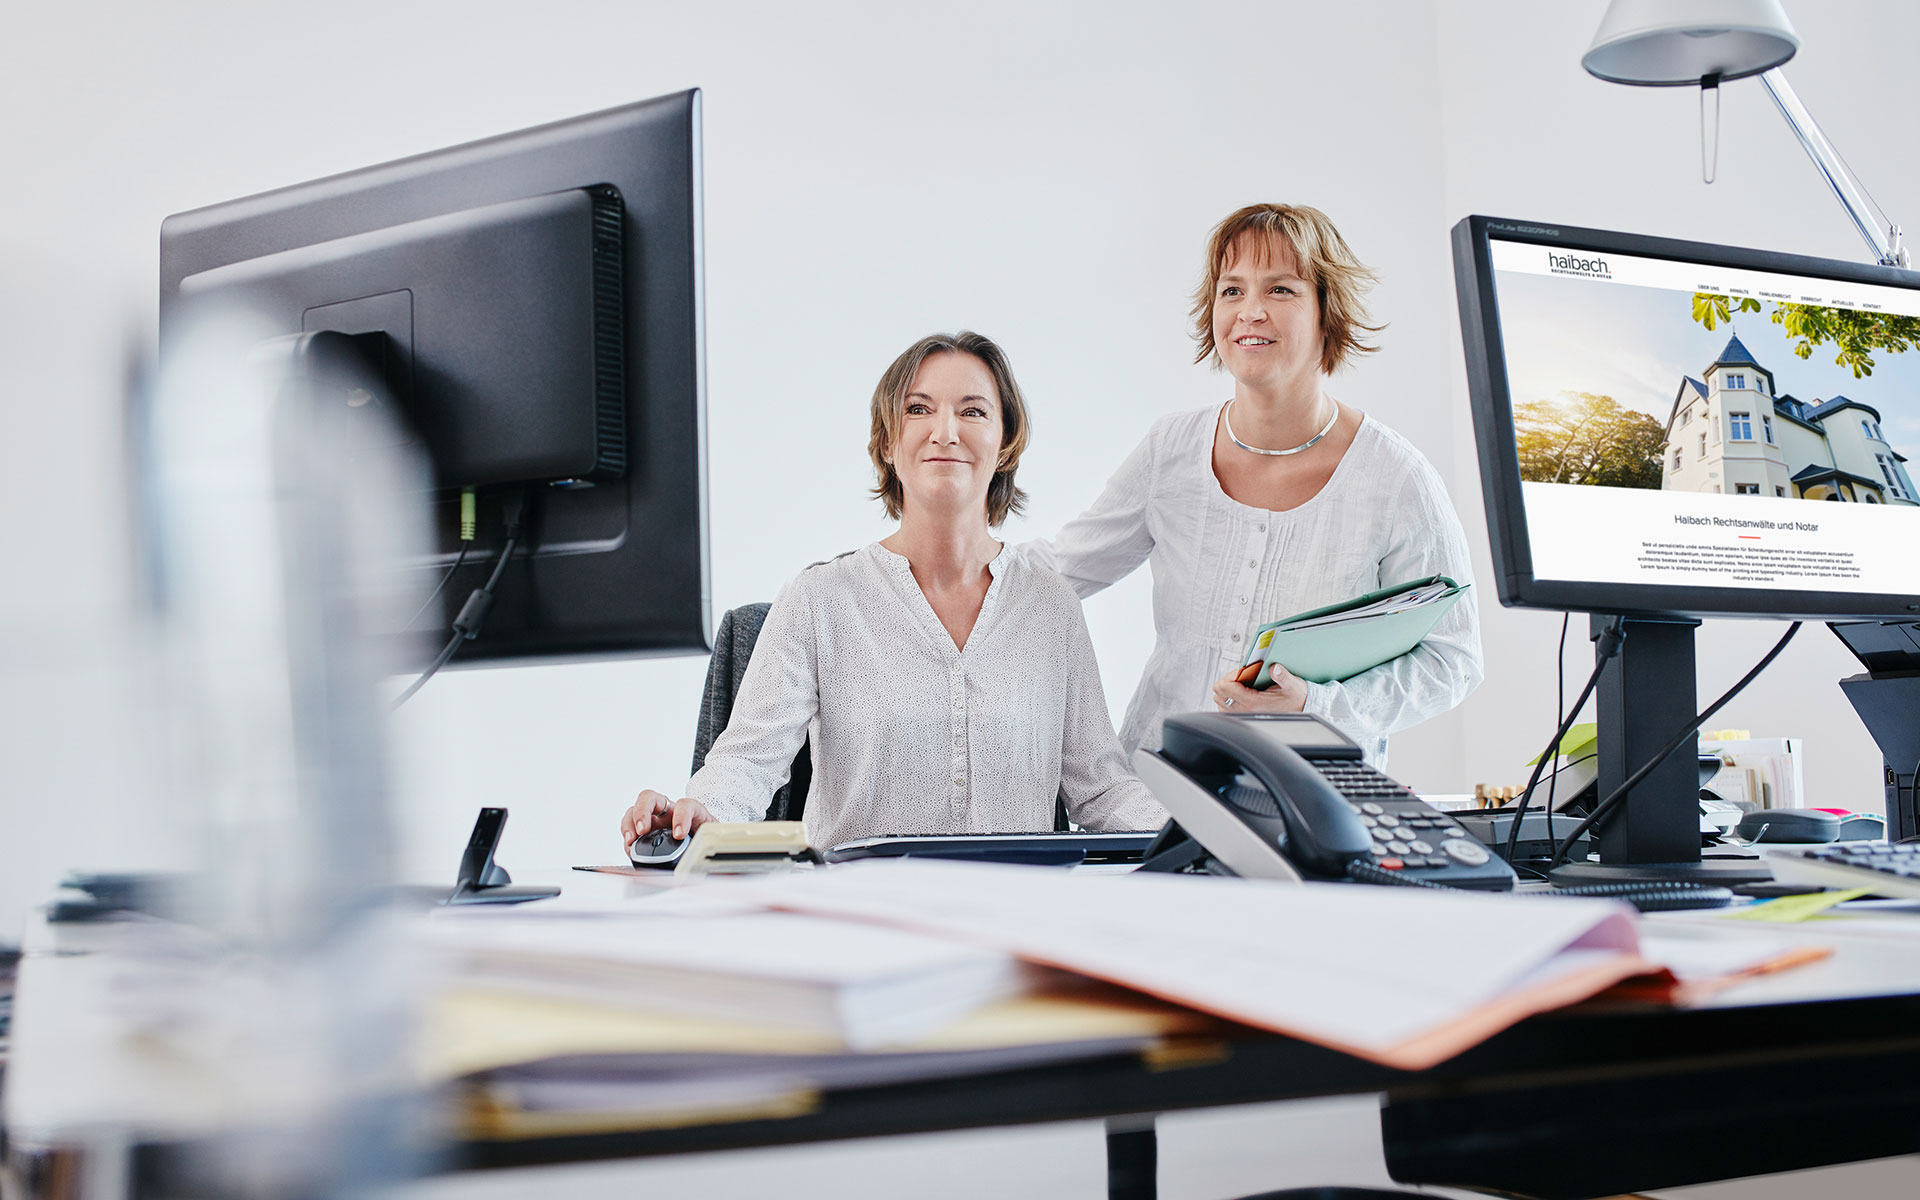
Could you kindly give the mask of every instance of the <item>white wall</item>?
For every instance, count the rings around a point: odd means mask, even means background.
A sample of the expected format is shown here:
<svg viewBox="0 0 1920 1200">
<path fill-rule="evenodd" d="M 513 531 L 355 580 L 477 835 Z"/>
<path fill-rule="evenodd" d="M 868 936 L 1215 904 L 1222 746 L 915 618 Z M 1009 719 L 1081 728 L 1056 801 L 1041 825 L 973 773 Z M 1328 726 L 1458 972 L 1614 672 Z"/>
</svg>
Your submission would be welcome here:
<svg viewBox="0 0 1920 1200">
<path fill-rule="evenodd" d="M 1158 413 L 1223 398 L 1223 379 L 1190 365 L 1184 310 L 1208 224 L 1255 197 L 1320 205 L 1385 278 L 1374 298 L 1387 349 L 1333 390 L 1412 437 L 1447 478 L 1486 567 L 1445 231 L 1459 215 L 1479 210 L 1858 258 L 1859 248 L 1754 84 L 1729 87 L 1720 186 L 1698 185 L 1691 97 L 1600 86 L 1576 66 L 1602 6 L 1523 3 L 977 4 L 391 3 L 234 4 L 43 6 L 12 16 L 0 63 L 0 307 L 0 500 L 10 519 L 0 611 L 0 941 L 66 866 L 136 866 L 162 855 L 168 818 L 148 796 L 149 722 L 125 682 L 126 540 L 116 414 L 123 361 L 152 331 L 158 223 L 166 213 L 694 85 L 704 88 L 714 608 L 767 598 L 799 567 L 885 532 L 865 489 L 865 397 L 890 357 L 923 332 L 972 326 L 1005 343 L 1035 407 L 1036 441 L 1022 477 L 1034 500 L 1012 539 L 1048 532 L 1080 508 Z M 426 879 L 449 873 L 475 807 L 506 803 L 514 812 L 502 856 L 510 866 L 610 860 L 616 816 L 636 788 L 684 781 L 703 659 L 453 672 L 428 686 L 397 718 L 407 870 Z M 1461 711 L 1395 738 L 1394 772 L 1431 790 L 1508 779 L 1544 738 L 1553 617 L 1498 611 L 1487 588 L 1488 682 Z M 1919 18 L 1888 2 L 1796 11 L 1809 46 L 1794 78 L 1891 208 L 1916 189 L 1896 146 L 1904 75 L 1892 56 Z M 1807 735 L 1831 802 L 1874 802 L 1870 746 L 1832 686 L 1849 662 L 1817 628 L 1720 723 Z M 1087 605 L 1114 708 L 1123 707 L 1150 644 L 1145 573 Z M 1762 624 L 1703 636 L 1703 689 L 1735 676 L 1773 633 Z"/>
</svg>

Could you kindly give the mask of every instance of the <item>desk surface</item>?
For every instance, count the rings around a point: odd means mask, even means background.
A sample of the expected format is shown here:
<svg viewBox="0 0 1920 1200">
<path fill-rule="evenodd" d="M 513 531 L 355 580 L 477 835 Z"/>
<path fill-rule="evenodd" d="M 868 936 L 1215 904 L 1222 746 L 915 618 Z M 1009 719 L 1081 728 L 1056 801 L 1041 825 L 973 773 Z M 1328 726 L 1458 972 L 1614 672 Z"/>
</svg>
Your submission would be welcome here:
<svg viewBox="0 0 1920 1200">
<path fill-rule="evenodd" d="M 974 1077 L 826 1093 L 814 1109 L 798 1115 L 683 1128 L 453 1145 L 441 1164 L 447 1169 L 515 1166 L 1102 1117 L 1348 1093 L 1383 1093 L 1389 1164 L 1400 1179 L 1500 1186 L 1542 1195 L 1575 1195 L 1601 1177 L 1616 1192 L 1920 1151 L 1920 909 L 1883 917 L 1799 925 L 1795 932 L 1830 942 L 1837 952 L 1825 961 L 1743 984 L 1686 1009 L 1597 1004 L 1535 1017 L 1428 1071 L 1399 1072 L 1282 1036 L 1248 1032 L 1186 1062 L 1147 1062 L 1135 1054 Z M 120 1120 L 137 1128 L 178 1097 L 93 1062 L 111 1040 L 112 1014 L 82 995 L 96 955 L 56 955 L 102 942 L 102 930 L 82 926 L 42 930 L 29 941 L 6 1112 L 11 1134 L 46 1141 L 72 1121 Z M 1723 939 L 1778 933 L 1677 913 L 1652 920 L 1663 931 Z M 574 894 L 618 895 L 633 886 L 617 876 L 528 871 L 529 880 L 560 882 Z M 1758 1148 L 1736 1133 L 1758 1120 L 1791 1121 L 1803 1136 Z M 1558 1159 L 1578 1167 L 1577 1183 L 1538 1176 L 1536 1168 Z"/>
<path fill-rule="evenodd" d="M 1829 959 L 1733 986 L 1687 1008 L 1596 1003 L 1529 1019 L 1445 1063 L 1421 1072 L 1396 1071 L 1290 1038 L 1250 1032 L 1220 1045 L 1218 1055 L 1170 1066 L 1130 1055 L 988 1076 L 826 1094 L 816 1110 L 802 1115 L 669 1130 L 460 1145 L 449 1156 L 455 1168 L 501 1167 L 1127 1115 L 1351 1093 L 1384 1093 L 1383 1124 L 1390 1166 L 1399 1179 L 1498 1187 L 1540 1196 L 1618 1193 L 1920 1151 L 1920 905 L 1902 905 L 1870 915 L 1793 926 L 1793 936 L 1829 942 L 1836 951 Z M 1727 921 L 1709 912 L 1646 917 L 1648 928 L 1670 937 L 1779 938 L 1782 927 Z M 1798 1128 L 1802 1136 L 1757 1146 L 1745 1131 L 1762 1122 Z"/>
</svg>

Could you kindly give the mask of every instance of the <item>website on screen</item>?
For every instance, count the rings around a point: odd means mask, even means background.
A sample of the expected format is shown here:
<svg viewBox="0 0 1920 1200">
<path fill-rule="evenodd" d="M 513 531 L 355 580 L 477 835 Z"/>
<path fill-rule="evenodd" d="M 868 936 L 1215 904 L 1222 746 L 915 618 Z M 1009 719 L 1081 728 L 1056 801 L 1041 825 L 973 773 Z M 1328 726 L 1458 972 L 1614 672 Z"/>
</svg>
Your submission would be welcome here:
<svg viewBox="0 0 1920 1200">
<path fill-rule="evenodd" d="M 1495 240 L 1490 249 L 1535 578 L 1555 580 L 1909 594 L 1920 591 L 1920 503 L 1907 460 L 1920 452 L 1920 293 L 1908 289 Z"/>
</svg>

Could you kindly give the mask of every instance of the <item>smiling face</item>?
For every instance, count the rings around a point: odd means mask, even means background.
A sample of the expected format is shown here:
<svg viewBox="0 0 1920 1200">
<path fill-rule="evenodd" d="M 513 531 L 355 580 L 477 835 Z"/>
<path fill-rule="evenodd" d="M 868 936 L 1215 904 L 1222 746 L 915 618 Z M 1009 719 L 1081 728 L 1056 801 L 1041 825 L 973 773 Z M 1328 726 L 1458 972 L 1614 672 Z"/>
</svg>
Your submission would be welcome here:
<svg viewBox="0 0 1920 1200">
<path fill-rule="evenodd" d="M 999 464 L 1003 439 L 1001 403 L 991 370 L 979 358 L 967 353 L 949 351 L 932 354 L 920 365 L 904 398 L 898 436 L 888 458 L 900 480 L 905 507 L 975 507 L 985 513 L 988 487 Z"/>
<path fill-rule="evenodd" d="M 1212 329 L 1214 345 L 1222 363 L 1239 383 L 1265 388 L 1282 388 L 1302 382 L 1320 372 L 1324 348 L 1320 309 L 1314 285 L 1302 276 L 1291 249 L 1281 239 L 1246 235 L 1231 244 L 1212 296 Z"/>
</svg>

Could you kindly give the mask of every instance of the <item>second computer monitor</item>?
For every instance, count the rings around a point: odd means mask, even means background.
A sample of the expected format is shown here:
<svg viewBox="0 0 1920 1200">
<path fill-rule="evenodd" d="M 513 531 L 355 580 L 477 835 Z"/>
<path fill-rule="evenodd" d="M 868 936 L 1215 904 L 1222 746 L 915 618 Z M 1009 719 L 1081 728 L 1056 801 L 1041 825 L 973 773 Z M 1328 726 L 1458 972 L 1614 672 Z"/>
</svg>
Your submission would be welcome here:
<svg viewBox="0 0 1920 1200">
<path fill-rule="evenodd" d="M 1702 865 L 1693 755 L 1660 756 L 1697 718 L 1693 626 L 1701 616 L 1910 619 L 1920 610 L 1920 504 L 1907 459 L 1920 451 L 1920 276 L 1901 270 L 1477 215 L 1454 228 L 1456 276 L 1497 592 L 1505 605 L 1628 617 L 1620 655 L 1599 675 L 1599 790 L 1611 794 L 1649 763 L 1660 761 L 1598 828 L 1601 860 L 1652 877 L 1713 877 Z"/>
<path fill-rule="evenodd" d="M 1486 502 L 1500 597 L 1511 605 L 1638 615 L 1821 617 L 1903 616 L 1920 610 L 1920 499 L 1908 463 L 1920 440 L 1920 273 L 1532 222 L 1470 217 L 1455 228 L 1456 263 Z"/>
</svg>

